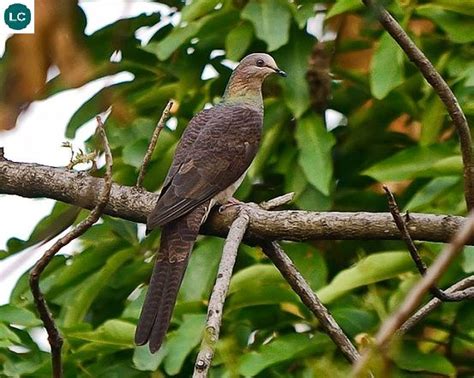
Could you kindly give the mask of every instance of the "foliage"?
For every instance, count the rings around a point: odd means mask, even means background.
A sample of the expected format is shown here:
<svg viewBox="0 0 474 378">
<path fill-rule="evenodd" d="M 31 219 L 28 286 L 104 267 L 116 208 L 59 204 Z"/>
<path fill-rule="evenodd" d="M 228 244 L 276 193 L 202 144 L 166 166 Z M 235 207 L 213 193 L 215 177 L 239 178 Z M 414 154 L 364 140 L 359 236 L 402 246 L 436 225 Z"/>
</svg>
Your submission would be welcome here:
<svg viewBox="0 0 474 378">
<path fill-rule="evenodd" d="M 403 209 L 424 212 L 464 214 L 461 159 L 451 123 L 436 95 L 370 13 L 355 0 L 338 0 L 334 2 L 269 0 L 205 0 L 187 2 L 165 1 L 182 16 L 177 26 L 159 14 L 143 15 L 115 22 L 89 35 L 81 35 L 86 53 L 95 66 L 91 80 L 123 70 L 134 74 L 134 80 L 105 88 L 83 104 L 69 122 L 65 136 L 73 137 L 83 124 L 113 104 L 106 126 L 114 157 L 114 182 L 133 185 L 152 130 L 168 99 L 174 98 L 173 118 L 160 137 L 144 183 L 148 190 L 159 190 L 177 143 L 189 119 L 207 104 L 218 102 L 231 72 L 227 59 L 236 61 L 249 52 L 270 51 L 282 69 L 288 72 L 288 79 L 270 78 L 265 85 L 266 111 L 262 148 L 237 196 L 241 200 L 258 202 L 292 190 L 297 194 L 292 207 L 309 210 L 388 211 L 380 182 L 390 183 Z M 213 284 L 223 242 L 210 236 L 198 239 L 179 297 L 166 343 L 157 355 L 151 356 L 146 348 L 133 346 L 133 333 L 144 295 L 143 283 L 149 279 L 159 231 L 144 239 L 138 236 L 137 224 L 104 216 L 103 221 L 87 231 L 73 256 L 58 255 L 47 269 L 40 284 L 65 339 L 63 351 L 66 376 L 145 377 L 157 368 L 163 375 L 190 376 L 206 313 L 206 304 Z M 319 376 L 333 370 L 335 376 L 346 376 L 349 366 L 315 320 L 259 249 L 241 246 L 211 376 L 259 376 L 264 377 Z M 417 275 L 402 241 L 327 241 L 323 242 L 287 243 L 283 246 L 351 338 L 374 333 L 388 313 L 398 305 Z M 448 81 L 471 121 L 474 114 L 474 69 L 472 45 L 472 2 L 433 1 L 399 1 L 390 4 L 390 9 Z M 474 345 L 473 304 L 446 304 L 412 332 L 393 354 L 394 370 L 401 376 L 419 372 L 449 376 L 473 373 L 472 349 Z M 30 332 L 40 325 L 25 276 L 18 281 L 9 304 L 0 308 L 0 376 L 49 376 L 50 372 L 49 354 L 37 347 Z M 329 11 L 325 29 L 337 32 L 337 39 L 325 43 L 330 67 L 315 67 L 320 74 L 334 73 L 328 107 L 344 115 L 341 121 L 325 120 L 313 104 L 319 87 L 307 79 L 316 38 L 311 34 L 316 5 Z M 60 232 L 84 213 L 58 203 L 50 215 L 39 223 L 28 241 L 12 238 L 0 257 L 5 258 Z M 463 258 L 455 263 L 440 284 L 451 284 L 473 271 L 472 249 L 467 249 Z M 134 31 L 155 24 L 161 19 L 163 25 L 143 47 Z M 42 97 L 49 97 L 67 88 L 61 75 L 49 82 Z M 429 263 L 441 249 L 438 244 L 422 243 L 423 256 Z M 205 67 L 213 67 L 218 76 L 203 80 Z M 121 51 L 121 61 L 109 61 L 113 51 Z"/>
</svg>

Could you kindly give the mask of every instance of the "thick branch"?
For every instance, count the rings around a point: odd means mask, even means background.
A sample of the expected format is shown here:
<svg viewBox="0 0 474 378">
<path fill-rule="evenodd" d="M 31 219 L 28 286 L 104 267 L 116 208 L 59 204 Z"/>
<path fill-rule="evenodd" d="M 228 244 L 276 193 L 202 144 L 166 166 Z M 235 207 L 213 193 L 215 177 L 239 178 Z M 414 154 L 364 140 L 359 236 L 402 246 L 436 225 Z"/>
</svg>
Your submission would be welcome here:
<svg viewBox="0 0 474 378">
<path fill-rule="evenodd" d="M 452 120 L 457 132 L 460 143 L 463 162 L 464 174 L 464 184 L 467 207 L 469 210 L 474 208 L 474 167 L 472 145 L 470 130 L 465 116 L 456 98 L 448 85 L 432 64 L 419 48 L 415 44 L 394 18 L 375 0 L 363 0 L 364 4 L 369 8 L 373 9 L 379 21 L 387 31 L 400 46 L 408 57 L 418 68 L 427 81 L 433 88 L 444 104 Z"/>
<path fill-rule="evenodd" d="M 400 239 L 400 233 L 395 224 L 390 213 L 371 213 L 365 212 L 351 213 L 333 212 L 323 213 L 303 211 L 266 211 L 262 209 L 255 209 L 252 213 L 251 221 L 246 236 L 247 240 L 253 236 L 267 239 L 304 240 L 375 240 Z M 91 177 L 87 173 L 71 171 L 65 169 L 29 163 L 18 163 L 0 159 L 0 194 L 14 194 L 30 198 L 50 198 L 89 209 L 93 208 L 98 202 L 98 194 L 102 191 L 104 183 L 102 178 Z M 146 218 L 156 202 L 158 195 L 140 189 L 113 184 L 109 201 L 104 211 L 105 214 L 136 222 L 146 222 Z M 418 240 L 441 242 L 448 242 L 450 238 L 461 226 L 465 218 L 457 216 L 421 214 L 412 213 L 407 224 L 413 239 Z M 215 212 L 210 216 L 203 229 L 204 233 L 220 236 L 225 236 L 237 214 L 236 209 L 229 209 L 221 214 Z M 472 238 L 468 243 L 473 243 Z"/>
</svg>

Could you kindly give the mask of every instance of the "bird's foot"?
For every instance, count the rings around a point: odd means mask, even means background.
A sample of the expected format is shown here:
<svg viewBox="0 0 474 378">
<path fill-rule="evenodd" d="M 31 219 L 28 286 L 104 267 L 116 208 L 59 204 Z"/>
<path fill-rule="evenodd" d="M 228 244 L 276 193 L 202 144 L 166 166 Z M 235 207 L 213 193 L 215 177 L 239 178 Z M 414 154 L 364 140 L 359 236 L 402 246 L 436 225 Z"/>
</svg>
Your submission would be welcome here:
<svg viewBox="0 0 474 378">
<path fill-rule="evenodd" d="M 243 205 L 244 203 L 232 197 L 228 200 L 228 202 L 224 204 L 219 207 L 218 212 L 221 213 L 225 211 L 227 209 L 231 207 Z"/>
</svg>

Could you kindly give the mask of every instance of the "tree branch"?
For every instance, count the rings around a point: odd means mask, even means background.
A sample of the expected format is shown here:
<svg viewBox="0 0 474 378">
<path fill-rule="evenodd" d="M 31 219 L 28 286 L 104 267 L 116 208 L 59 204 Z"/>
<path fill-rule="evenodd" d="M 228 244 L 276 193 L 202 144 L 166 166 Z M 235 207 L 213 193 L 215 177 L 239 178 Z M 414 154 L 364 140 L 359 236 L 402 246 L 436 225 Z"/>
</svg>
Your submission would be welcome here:
<svg viewBox="0 0 474 378">
<path fill-rule="evenodd" d="M 373 10 L 379 21 L 387 31 L 400 46 L 408 57 L 418 68 L 427 81 L 433 88 L 444 104 L 452 120 L 457 132 L 460 143 L 463 162 L 464 174 L 464 186 L 467 208 L 470 210 L 474 208 L 474 167 L 472 145 L 470 130 L 465 116 L 456 98 L 448 85 L 432 64 L 423 53 L 415 44 L 390 13 L 386 10 L 375 0 L 362 0 L 365 5 Z"/>
<path fill-rule="evenodd" d="M 456 234 L 450 244 L 447 244 L 435 261 L 426 272 L 426 275 L 412 288 L 399 308 L 383 323 L 376 336 L 373 348 L 366 351 L 354 366 L 354 376 L 358 377 L 362 377 L 369 362 L 375 351 L 386 351 L 391 341 L 393 336 L 400 327 L 410 316 L 421 301 L 426 292 L 433 286 L 445 271 L 462 248 L 472 236 L 474 231 L 474 211 L 473 210 L 461 228 Z"/>
<path fill-rule="evenodd" d="M 418 250 L 413 241 L 405 221 L 401 215 L 394 196 L 388 187 L 384 185 L 383 188 L 386 193 L 388 198 L 389 208 L 391 213 L 404 241 L 415 264 L 418 270 L 422 276 L 425 275 L 427 268 L 420 255 Z M 465 300 L 464 294 L 459 292 L 447 293 L 435 286 L 430 288 L 431 294 L 442 301 L 451 302 Z M 409 216 L 407 212 L 407 219 Z"/>
<path fill-rule="evenodd" d="M 106 160 L 106 170 L 104 184 L 99 196 L 97 204 L 90 214 L 79 224 L 73 229 L 54 243 L 52 247 L 48 249 L 32 268 L 29 281 L 35 304 L 37 308 L 38 312 L 48 334 L 48 340 L 51 347 L 52 369 L 54 378 L 59 378 L 63 376 L 61 358 L 61 350 L 63 341 L 49 308 L 39 286 L 40 277 L 44 270 L 59 250 L 84 233 L 98 220 L 108 200 L 112 183 L 112 156 L 103 125 L 99 117 L 97 117 L 98 125 L 97 131 L 100 136 L 104 147 Z"/>
<path fill-rule="evenodd" d="M 199 352 L 196 361 L 193 377 L 197 378 L 202 377 L 207 377 L 210 366 L 214 355 L 215 349 L 219 336 L 223 313 L 223 309 L 236 259 L 239 246 L 242 240 L 249 222 L 249 216 L 243 206 L 239 216 L 232 224 L 223 249 L 223 252 L 218 271 L 217 277 L 208 306 L 208 313 L 205 331 Z"/>
<path fill-rule="evenodd" d="M 140 169 L 136 184 L 136 187 L 141 188 L 146 171 L 148 165 L 153 153 L 160 134 L 165 125 L 165 124 L 169 117 L 171 108 L 173 106 L 173 102 L 169 101 L 165 107 L 163 111 L 159 121 L 156 126 L 149 144 Z"/>
<path fill-rule="evenodd" d="M 274 265 L 278 268 L 282 275 L 288 282 L 292 288 L 298 295 L 302 301 L 313 313 L 320 323 L 322 327 L 341 351 L 349 362 L 355 363 L 360 356 L 357 350 L 351 342 L 326 308 L 321 302 L 302 275 L 296 268 L 291 260 L 282 249 L 277 242 L 272 242 L 262 241 L 261 245 L 265 254 L 271 259 Z"/>
<path fill-rule="evenodd" d="M 407 332 L 442 304 L 442 300 L 437 298 L 433 298 L 413 315 L 407 320 L 406 320 L 397 332 L 397 335 L 401 335 Z M 450 287 L 444 292 L 451 294 L 458 293 L 464 295 L 465 299 L 471 298 L 470 299 L 474 298 L 474 274 L 456 283 Z"/>
<path fill-rule="evenodd" d="M 376 240 L 400 239 L 400 233 L 395 224 L 390 213 L 348 212 L 315 212 L 290 210 L 286 211 L 266 211 L 262 209 L 252 210 L 251 221 L 246 236 L 246 242 L 260 238 L 272 240 L 282 239 L 289 240 Z M 103 190 L 104 182 L 102 178 L 93 177 L 85 172 L 79 172 L 37 164 L 12 162 L 4 158 L 0 160 L 0 193 L 18 195 L 29 198 L 50 198 L 91 210 L 98 202 L 97 194 Z M 105 214 L 132 221 L 145 223 L 147 215 L 151 212 L 159 195 L 132 187 L 112 184 L 110 198 L 104 210 Z M 407 225 L 414 240 L 441 242 L 448 242 L 450 238 L 461 226 L 465 218 L 457 216 L 422 214 L 412 213 Z M 212 212 L 203 228 L 202 233 L 225 237 L 238 212 L 232 208 L 220 214 L 216 211 Z M 471 237 L 470 243 L 474 242 Z"/>
</svg>

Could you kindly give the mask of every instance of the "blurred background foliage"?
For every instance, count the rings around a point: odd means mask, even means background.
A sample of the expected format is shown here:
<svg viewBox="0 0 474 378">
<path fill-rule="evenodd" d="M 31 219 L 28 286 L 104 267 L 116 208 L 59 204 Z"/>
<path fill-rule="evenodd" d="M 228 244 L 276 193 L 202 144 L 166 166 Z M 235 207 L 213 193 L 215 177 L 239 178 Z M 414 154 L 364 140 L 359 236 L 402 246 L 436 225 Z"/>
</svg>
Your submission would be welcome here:
<svg viewBox="0 0 474 378">
<path fill-rule="evenodd" d="M 31 102 L 123 70 L 133 74 L 133 80 L 108 86 L 83 104 L 69 121 L 65 136 L 71 139 L 83 124 L 111 108 L 106 127 L 114 158 L 113 181 L 125 185 L 134 185 L 150 136 L 169 98 L 175 99 L 172 116 L 160 137 L 145 179 L 146 190 L 159 190 L 180 137 L 190 118 L 204 107 L 219 101 L 234 64 L 248 52 L 269 51 L 288 74 L 288 79 L 270 78 L 265 84 L 265 129 L 261 150 L 237 195 L 241 200 L 259 202 L 293 190 L 297 194 L 292 208 L 320 211 L 388 211 L 380 183 L 389 185 L 404 210 L 451 214 L 465 214 L 460 153 L 454 129 L 441 102 L 407 58 L 359 0 L 316 1 L 254 0 L 163 1 L 162 12 L 119 20 L 91 34 L 85 35 L 86 15 L 76 2 L 37 1 L 37 26 L 35 36 L 16 36 L 8 40 L 5 56 L 1 59 L 0 123 L 4 129 L 13 127 L 19 112 Z M 146 348 L 133 346 L 134 330 L 159 238 L 158 232 L 145 239 L 137 224 L 105 216 L 82 237 L 73 255 L 58 255 L 45 272 L 41 286 L 65 339 L 63 350 L 66 376 L 102 377 L 190 376 L 205 320 L 207 301 L 214 281 L 223 241 L 212 237 L 201 237 L 196 245 L 179 296 L 167 342 L 157 355 L 151 356 Z M 251 376 L 280 377 L 347 376 L 350 367 L 315 320 L 259 249 L 242 245 L 225 310 L 223 326 L 211 377 Z M 347 333 L 360 347 L 399 303 L 418 277 L 402 241 L 316 241 L 304 243 L 283 243 L 284 248 Z M 474 115 L 473 3 L 468 0 L 397 0 L 386 5 L 450 84 L 471 123 Z M 471 303 L 446 304 L 408 334 L 392 354 L 394 376 L 473 376 L 474 309 Z M 50 356 L 34 342 L 32 330 L 40 326 L 25 275 L 18 281 L 8 305 L 0 307 L 0 376 L 50 376 Z M 58 202 L 51 213 L 39 223 L 28 241 L 12 238 L 0 257 L 5 258 L 52 237 L 84 217 L 86 212 Z M 443 287 L 474 271 L 473 249 L 469 246 L 440 282 Z M 424 259 L 430 263 L 442 246 L 433 243 L 419 243 Z M 154 28 L 150 41 L 139 41 L 136 31 Z M 56 66 L 61 74 L 46 82 L 49 67 Z"/>
</svg>

